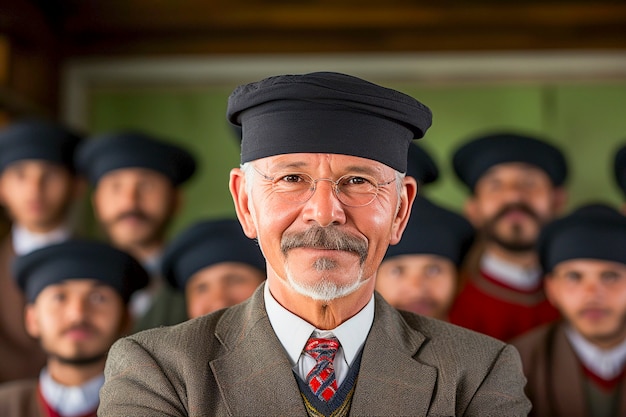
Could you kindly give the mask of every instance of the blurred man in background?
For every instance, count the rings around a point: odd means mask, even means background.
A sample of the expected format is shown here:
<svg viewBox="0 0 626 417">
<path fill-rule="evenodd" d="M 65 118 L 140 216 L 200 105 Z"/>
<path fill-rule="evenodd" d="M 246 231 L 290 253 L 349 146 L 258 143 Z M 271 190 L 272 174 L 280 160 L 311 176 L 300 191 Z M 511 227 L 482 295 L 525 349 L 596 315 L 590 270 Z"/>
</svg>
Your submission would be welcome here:
<svg viewBox="0 0 626 417">
<path fill-rule="evenodd" d="M 265 280 L 265 262 L 257 243 L 243 234 L 240 223 L 235 219 L 218 219 L 197 222 L 183 231 L 170 242 L 164 252 L 162 266 L 162 274 L 172 286 L 185 293 L 188 317 L 193 318 L 240 303 L 250 297 L 261 283 Z"/>
<path fill-rule="evenodd" d="M 0 368 L 0 382 L 36 376 L 44 363 L 45 357 L 38 343 L 26 333 L 23 320 L 24 298 L 12 278 L 10 267 L 15 256 L 24 254 L 41 247 L 66 240 L 74 233 L 71 216 L 72 206 L 85 188 L 75 174 L 73 159 L 75 149 L 82 138 L 60 125 L 40 120 L 25 120 L 15 122 L 0 130 L 0 201 L 12 223 L 10 233 L 0 244 L 0 356 L 2 364 Z"/>
<path fill-rule="evenodd" d="M 99 401 L 99 391 L 104 382 L 104 367 L 109 347 L 121 336 L 129 333 L 131 323 L 127 303 L 132 293 L 148 284 L 149 279 L 147 273 L 136 260 L 129 255 L 104 243 L 80 240 L 71 240 L 36 250 L 26 255 L 16 258 L 13 269 L 17 283 L 25 295 L 28 303 L 25 312 L 25 323 L 29 334 L 38 340 L 47 356 L 46 365 L 40 371 L 39 377 L 6 383 L 0 386 L 0 414 L 4 417 L 58 417 L 95 416 Z"/>
<path fill-rule="evenodd" d="M 431 157 L 422 147 L 412 142 L 410 146 L 407 175 L 414 177 L 420 186 L 420 194 L 416 197 L 407 226 L 399 243 L 389 247 L 376 276 L 376 290 L 394 307 L 447 321 L 449 310 L 457 294 L 459 283 L 459 268 L 473 240 L 474 230 L 471 224 L 463 217 L 433 203 L 421 194 L 424 185 L 434 183 L 438 177 L 438 169 Z"/>
<path fill-rule="evenodd" d="M 100 135 L 86 142 L 79 150 L 77 156 L 77 166 L 94 187 L 92 201 L 96 218 L 113 246 L 126 251 L 139 260 L 151 276 L 151 283 L 146 289 L 137 293 L 131 302 L 131 309 L 136 320 L 135 331 L 165 325 L 176 324 L 186 319 L 186 314 L 183 295 L 166 284 L 160 274 L 160 261 L 165 244 L 167 228 L 181 205 L 180 186 L 195 173 L 196 163 L 192 155 L 184 149 L 141 132 L 127 131 Z"/>
<path fill-rule="evenodd" d="M 541 262 L 546 273 L 545 284 L 547 295 L 552 304 L 562 313 L 563 320 L 543 326 L 524 335 L 512 342 L 520 352 L 528 381 L 526 391 L 533 404 L 531 415 L 545 417 L 571 416 L 580 417 L 616 417 L 626 415 L 626 216 L 606 205 L 595 204 L 583 207 L 566 217 L 549 224 L 542 232 L 538 244 Z"/>
<path fill-rule="evenodd" d="M 451 311 L 450 318 L 452 322 L 506 341 L 537 326 L 558 318 L 558 311 L 546 300 L 543 288 L 542 273 L 535 248 L 536 240 L 543 225 L 561 213 L 566 203 L 564 184 L 567 173 L 566 161 L 560 150 L 543 140 L 530 136 L 504 132 L 479 137 L 469 141 L 456 150 L 453 160 L 455 172 L 472 193 L 465 205 L 465 214 L 479 232 L 480 238 L 475 263 L 468 263 L 466 282 Z"/>
</svg>

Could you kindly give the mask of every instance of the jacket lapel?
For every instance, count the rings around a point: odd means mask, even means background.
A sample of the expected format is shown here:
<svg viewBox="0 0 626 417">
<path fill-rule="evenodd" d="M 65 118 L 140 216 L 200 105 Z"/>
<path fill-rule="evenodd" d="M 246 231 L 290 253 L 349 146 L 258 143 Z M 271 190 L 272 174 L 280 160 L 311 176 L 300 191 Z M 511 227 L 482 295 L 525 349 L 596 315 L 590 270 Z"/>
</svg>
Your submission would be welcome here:
<svg viewBox="0 0 626 417">
<path fill-rule="evenodd" d="M 246 415 L 266 415 L 270 409 L 272 415 L 285 415 L 302 416 L 307 414 L 293 373 L 291 364 L 272 328 L 266 313 L 263 298 L 263 286 L 261 286 L 244 309 L 245 314 L 239 315 L 225 314 L 216 328 L 216 335 L 227 349 L 228 353 L 210 362 L 210 366 L 213 372 L 223 399 L 231 415 L 241 416 Z"/>
<path fill-rule="evenodd" d="M 438 373 L 435 368 L 421 363 L 414 358 L 418 350 L 425 340 L 425 336 L 419 332 L 408 327 L 397 311 L 389 305 L 376 293 L 376 306 L 374 322 L 365 344 L 351 409 L 351 415 L 426 415 L 432 398 Z"/>
<path fill-rule="evenodd" d="M 552 369 L 549 371 L 554 377 L 550 384 L 554 393 L 554 406 L 556 415 L 569 417 L 584 416 L 586 408 L 584 401 L 583 381 L 580 365 L 573 350 L 568 341 L 564 330 L 564 326 L 559 326 L 555 335 L 554 346 L 552 352 Z"/>
</svg>

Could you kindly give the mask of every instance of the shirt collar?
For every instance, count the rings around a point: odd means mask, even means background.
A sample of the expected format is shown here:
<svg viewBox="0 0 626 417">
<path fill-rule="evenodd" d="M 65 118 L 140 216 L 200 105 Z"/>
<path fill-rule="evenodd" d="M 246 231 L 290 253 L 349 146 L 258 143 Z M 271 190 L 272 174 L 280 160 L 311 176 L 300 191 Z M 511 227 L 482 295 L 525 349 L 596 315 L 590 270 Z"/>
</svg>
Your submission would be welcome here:
<svg viewBox="0 0 626 417">
<path fill-rule="evenodd" d="M 595 374 L 606 380 L 610 380 L 620 374 L 626 363 L 626 339 L 617 346 L 611 349 L 605 350 L 594 345 L 586 339 L 578 332 L 569 325 L 566 329 L 566 334 L 570 342 L 580 361 L 590 370 Z"/>
<path fill-rule="evenodd" d="M 104 373 L 90 380 L 79 386 L 66 386 L 59 383 L 54 380 L 45 367 L 40 373 L 39 381 L 42 395 L 48 404 L 56 411 L 63 416 L 70 417 L 82 416 L 95 410 L 99 404 L 99 392 L 104 383 Z"/>
<path fill-rule="evenodd" d="M 539 267 L 531 268 L 524 268 L 518 265 L 506 261 L 496 257 L 486 252 L 482 257 L 480 263 L 481 269 L 488 275 L 493 278 L 518 290 L 532 290 L 537 288 L 540 284 L 542 277 L 542 273 Z"/>
<path fill-rule="evenodd" d="M 277 302 L 271 294 L 267 281 L 264 290 L 264 297 L 267 314 L 274 331 L 288 355 L 293 365 L 297 363 L 309 337 L 315 331 L 322 337 L 330 333 L 334 334 L 341 344 L 347 363 L 351 364 L 361 349 L 373 324 L 374 314 L 374 298 L 373 294 L 366 306 L 354 316 L 334 329 L 330 330 L 318 330 L 314 326 L 286 309 Z"/>
<path fill-rule="evenodd" d="M 12 242 L 14 250 L 17 255 L 23 255 L 40 248 L 53 244 L 62 242 L 68 239 L 71 234 L 67 226 L 63 225 L 47 233 L 34 233 L 19 225 L 14 224 L 12 228 Z"/>
</svg>

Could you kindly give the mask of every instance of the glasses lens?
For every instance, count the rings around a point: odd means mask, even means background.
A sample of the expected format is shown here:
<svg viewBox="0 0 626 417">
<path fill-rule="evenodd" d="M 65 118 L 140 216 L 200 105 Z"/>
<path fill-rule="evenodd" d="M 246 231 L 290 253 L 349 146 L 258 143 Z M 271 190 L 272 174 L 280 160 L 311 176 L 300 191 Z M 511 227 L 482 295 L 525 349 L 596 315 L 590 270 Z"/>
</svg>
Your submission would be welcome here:
<svg viewBox="0 0 626 417">
<path fill-rule="evenodd" d="M 350 176 L 341 177 L 337 182 L 336 193 L 339 200 L 344 204 L 348 206 L 358 207 L 367 205 L 373 201 L 376 197 L 378 189 L 377 185 L 373 180 L 362 177 Z"/>
<path fill-rule="evenodd" d="M 305 202 L 312 196 L 315 189 L 315 184 L 312 178 L 304 174 L 288 174 L 290 175 L 279 176 L 272 182 L 273 191 L 280 194 L 282 198 L 286 201 L 297 203 Z"/>
</svg>

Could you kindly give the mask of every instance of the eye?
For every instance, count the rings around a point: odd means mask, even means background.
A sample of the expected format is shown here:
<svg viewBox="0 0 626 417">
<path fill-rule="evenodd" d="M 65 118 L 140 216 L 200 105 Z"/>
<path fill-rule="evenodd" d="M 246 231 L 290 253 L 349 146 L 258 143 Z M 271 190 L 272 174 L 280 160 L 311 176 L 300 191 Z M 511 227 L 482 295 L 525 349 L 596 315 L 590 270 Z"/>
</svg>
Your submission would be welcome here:
<svg viewBox="0 0 626 417">
<path fill-rule="evenodd" d="M 440 265 L 436 264 L 430 264 L 425 267 L 425 272 L 426 276 L 431 277 L 433 277 L 441 274 L 442 273 L 442 269 Z"/>
<path fill-rule="evenodd" d="M 576 271 L 567 271 L 563 273 L 563 277 L 569 282 L 575 283 L 580 281 L 582 278 L 582 274 Z"/>
<path fill-rule="evenodd" d="M 100 291 L 93 291 L 89 296 L 89 301 L 93 304 L 97 305 L 98 304 L 102 304 L 106 302 L 108 297 L 107 296 L 107 295 Z"/>
<path fill-rule="evenodd" d="M 603 271 L 601 275 L 601 281 L 608 284 L 612 284 L 617 282 L 624 278 L 624 276 L 615 271 Z"/>
<path fill-rule="evenodd" d="M 279 177 L 276 182 L 283 182 L 292 183 L 307 182 L 308 179 L 301 174 L 287 174 Z"/>
</svg>

